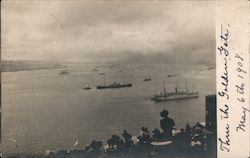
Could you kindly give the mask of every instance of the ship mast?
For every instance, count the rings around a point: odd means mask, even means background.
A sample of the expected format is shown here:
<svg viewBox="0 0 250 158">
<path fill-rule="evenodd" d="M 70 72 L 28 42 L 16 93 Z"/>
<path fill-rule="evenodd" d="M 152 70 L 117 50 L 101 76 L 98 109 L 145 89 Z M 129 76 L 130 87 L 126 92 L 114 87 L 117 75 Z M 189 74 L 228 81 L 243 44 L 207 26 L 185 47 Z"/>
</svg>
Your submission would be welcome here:
<svg viewBox="0 0 250 158">
<path fill-rule="evenodd" d="M 164 91 L 164 95 L 166 95 L 166 89 L 164 79 L 163 81 Z"/>
<path fill-rule="evenodd" d="M 105 75 L 103 75 L 104 85 L 105 87 Z"/>
<path fill-rule="evenodd" d="M 186 81 L 185 79 L 186 89 L 186 93 L 188 93 L 188 92 L 187 79 Z"/>
<path fill-rule="evenodd" d="M 105 74 L 101 74 L 103 77 L 103 84 L 105 87 Z"/>
</svg>

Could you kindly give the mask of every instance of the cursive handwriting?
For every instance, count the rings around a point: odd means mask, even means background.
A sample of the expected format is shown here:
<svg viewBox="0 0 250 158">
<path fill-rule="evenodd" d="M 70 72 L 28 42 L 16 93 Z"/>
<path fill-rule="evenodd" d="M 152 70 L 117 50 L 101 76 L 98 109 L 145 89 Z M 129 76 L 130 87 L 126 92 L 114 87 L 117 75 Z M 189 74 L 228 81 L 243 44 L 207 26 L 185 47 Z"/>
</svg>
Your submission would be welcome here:
<svg viewBox="0 0 250 158">
<path fill-rule="evenodd" d="M 218 50 L 220 51 L 220 55 L 224 55 L 227 56 L 229 55 L 229 51 L 227 49 L 228 45 L 229 31 L 227 28 L 225 31 L 227 33 L 224 33 L 224 29 L 222 24 L 221 26 L 221 33 L 220 37 L 222 44 L 219 48 L 218 46 Z M 228 25 L 229 27 L 231 26 L 229 25 Z"/>
<path fill-rule="evenodd" d="M 218 95 L 222 97 L 226 97 L 227 101 L 229 99 L 228 90 L 228 83 L 229 79 L 228 72 L 228 63 L 227 58 L 229 54 L 228 48 L 229 44 L 228 39 L 229 41 L 229 35 L 230 33 L 227 27 L 224 31 L 223 25 L 221 25 L 221 33 L 220 38 L 222 43 L 220 47 L 218 47 L 219 53 L 223 58 L 224 60 L 224 71 L 222 75 L 220 76 L 222 80 L 221 83 L 221 84 L 223 87 L 223 89 L 218 92 Z M 231 26 L 229 25 L 228 25 L 229 27 Z"/>
<path fill-rule="evenodd" d="M 249 112 L 250 112 L 250 110 L 244 107 L 242 107 L 243 111 L 242 119 L 239 124 L 236 128 L 236 131 L 242 130 L 241 131 L 245 132 L 245 129 L 246 125 L 245 127 L 246 117 L 246 113 Z"/>
<path fill-rule="evenodd" d="M 225 88 L 221 89 L 223 90 L 218 92 L 219 96 L 224 97 L 225 95 L 226 99 L 229 99 L 228 90 L 228 72 L 227 68 L 228 70 L 227 62 L 227 58 L 224 58 L 224 72 L 221 76 L 222 80 L 223 79 L 221 83 L 224 87 Z"/>
<path fill-rule="evenodd" d="M 246 125 L 247 113 L 249 113 L 250 112 L 248 108 L 244 107 L 245 99 L 245 89 L 246 81 L 244 80 L 245 78 L 246 73 L 247 75 L 246 69 L 244 63 L 244 59 L 242 55 L 242 53 L 235 53 L 235 62 L 236 68 L 235 66 L 237 81 L 238 83 L 235 84 L 238 104 L 241 105 L 242 113 L 242 114 L 240 117 L 239 122 L 236 128 L 236 132 L 245 132 L 246 130 Z"/>
<path fill-rule="evenodd" d="M 230 136 L 229 132 L 230 134 L 229 127 L 230 129 L 229 124 L 227 124 L 225 128 L 226 130 L 225 140 L 221 140 L 223 139 L 219 138 L 220 145 L 220 148 L 223 152 L 225 149 L 228 153 L 230 150 L 229 148 L 230 144 Z"/>
<path fill-rule="evenodd" d="M 222 87 L 218 88 L 218 93 L 217 91 L 218 96 L 223 98 L 223 101 L 229 100 L 229 94 L 230 94 L 228 89 L 229 83 L 228 63 L 228 59 L 230 54 L 229 49 L 230 44 L 229 41 L 229 37 L 230 33 L 229 29 L 230 25 L 226 25 L 226 27 L 222 25 L 221 26 L 221 32 L 220 36 L 221 44 L 222 45 L 218 47 L 219 58 L 220 56 L 224 62 L 222 66 L 223 66 L 223 70 L 221 74 L 218 76 L 220 76 L 219 81 L 221 86 Z M 224 127 L 224 131 L 225 131 L 222 136 L 218 138 L 220 149 L 222 151 L 230 152 L 230 127 L 228 122 L 230 112 L 230 108 L 229 104 L 225 103 L 224 104 L 224 105 L 219 107 L 220 116 L 221 120 L 223 120 Z"/>
<path fill-rule="evenodd" d="M 221 120 L 224 119 L 230 118 L 229 117 L 229 113 L 228 112 L 229 108 L 226 104 L 224 105 L 225 109 L 220 108 L 221 113 L 222 112 L 221 116 Z"/>
</svg>

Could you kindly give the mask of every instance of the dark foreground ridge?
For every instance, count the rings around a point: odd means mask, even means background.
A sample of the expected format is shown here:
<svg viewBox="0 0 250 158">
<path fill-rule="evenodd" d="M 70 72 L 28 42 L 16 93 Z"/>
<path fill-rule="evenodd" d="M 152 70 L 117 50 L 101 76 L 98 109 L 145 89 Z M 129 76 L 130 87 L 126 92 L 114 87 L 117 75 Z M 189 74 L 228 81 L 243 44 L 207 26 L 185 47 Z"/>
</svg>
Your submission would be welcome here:
<svg viewBox="0 0 250 158">
<path fill-rule="evenodd" d="M 25 157 L 40 158 L 216 158 L 216 129 L 208 124 L 214 124 L 210 121 L 216 122 L 216 119 L 212 118 L 208 118 L 212 115 L 208 114 L 213 110 L 207 110 L 208 113 L 206 117 L 206 125 L 199 122 L 195 125 L 191 127 L 188 123 L 186 127 L 179 130 L 174 128 L 175 124 L 174 120 L 168 117 L 168 111 L 164 109 L 160 114 L 162 118 L 160 121 L 161 130 L 156 128 L 150 133 L 147 127 L 143 127 L 141 128 L 139 136 L 133 136 L 128 132 L 125 129 L 121 135 L 122 136 L 113 135 L 108 139 L 106 143 L 99 141 L 94 140 L 82 150 L 67 150 L 53 151 L 49 150 L 45 152 L 44 156 L 27 156 Z M 206 109 L 211 108 L 211 104 L 216 104 L 214 96 L 206 96 Z M 216 105 L 212 107 L 216 109 Z"/>
<path fill-rule="evenodd" d="M 199 123 L 198 122 L 195 126 L 191 127 L 187 124 L 186 129 L 176 130 L 174 128 L 171 136 L 166 136 L 166 133 L 162 132 L 158 129 L 154 129 L 151 136 L 147 128 L 148 127 L 142 127 L 140 136 L 135 137 L 130 134 L 125 130 L 122 134 L 122 138 L 116 135 L 112 135 L 112 137 L 107 140 L 107 145 L 104 145 L 103 142 L 94 140 L 83 150 L 70 150 L 72 151 L 65 150 L 57 151 L 59 152 L 47 151 L 45 158 L 212 158 L 213 153 L 209 148 L 209 137 L 213 136 L 213 134 L 207 131 L 204 126 Z"/>
<path fill-rule="evenodd" d="M 185 130 L 183 129 L 177 130 L 173 129 L 171 136 L 167 136 L 166 133 L 162 132 L 158 129 L 154 129 L 151 135 L 146 127 L 142 127 L 140 135 L 136 137 L 131 135 L 125 129 L 122 134 L 122 138 L 116 135 L 112 135 L 110 139 L 107 140 L 107 145 L 100 141 L 93 140 L 85 149 L 81 150 L 61 150 L 56 152 L 48 150 L 43 156 L 30 156 L 30 158 L 95 158 L 214 158 L 212 149 L 209 138 L 210 138 L 214 135 L 207 131 L 205 127 L 198 122 L 195 126 L 191 127 L 187 124 Z"/>
</svg>

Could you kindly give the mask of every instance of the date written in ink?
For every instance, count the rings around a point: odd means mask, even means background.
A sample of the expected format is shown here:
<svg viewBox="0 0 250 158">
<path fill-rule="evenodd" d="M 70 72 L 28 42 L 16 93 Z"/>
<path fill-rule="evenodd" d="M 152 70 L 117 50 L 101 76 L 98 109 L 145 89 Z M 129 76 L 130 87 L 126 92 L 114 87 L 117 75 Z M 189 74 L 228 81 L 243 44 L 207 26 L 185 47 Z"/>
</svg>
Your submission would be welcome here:
<svg viewBox="0 0 250 158">
<path fill-rule="evenodd" d="M 238 83 L 235 85 L 237 94 L 237 100 L 239 105 L 241 105 L 242 112 L 241 113 L 240 119 L 237 125 L 236 130 L 238 132 L 245 132 L 246 130 L 246 125 L 247 115 L 250 111 L 249 109 L 244 106 L 245 104 L 245 81 L 245 77 L 247 74 L 246 70 L 244 66 L 244 60 L 243 56 L 237 53 L 236 53 L 234 57 L 235 57 L 236 63 L 236 75 Z"/>
</svg>

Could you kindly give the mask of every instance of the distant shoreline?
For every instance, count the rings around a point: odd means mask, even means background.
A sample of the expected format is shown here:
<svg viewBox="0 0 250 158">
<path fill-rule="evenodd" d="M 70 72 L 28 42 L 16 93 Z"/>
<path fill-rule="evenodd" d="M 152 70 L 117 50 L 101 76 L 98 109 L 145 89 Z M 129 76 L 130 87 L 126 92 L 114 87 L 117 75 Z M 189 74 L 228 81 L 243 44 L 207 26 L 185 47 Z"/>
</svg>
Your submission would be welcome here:
<svg viewBox="0 0 250 158">
<path fill-rule="evenodd" d="M 49 70 L 56 69 L 54 70 L 59 69 L 66 68 L 64 67 L 59 67 L 57 68 L 44 68 L 36 69 L 32 69 L 18 70 L 13 70 L 5 71 L 1 71 L 2 73 L 15 72 L 20 72 L 33 71 L 45 70 Z"/>
<path fill-rule="evenodd" d="M 3 60 L 1 64 L 2 68 L 1 67 L 1 72 L 12 72 L 27 71 L 40 70 L 53 69 L 57 69 L 63 68 L 67 67 L 60 63 L 56 63 L 44 61 L 27 61 L 23 60 L 17 61 Z"/>
</svg>

